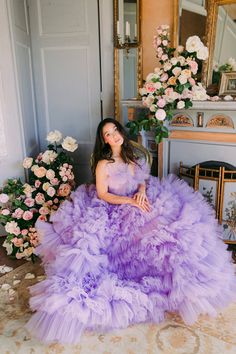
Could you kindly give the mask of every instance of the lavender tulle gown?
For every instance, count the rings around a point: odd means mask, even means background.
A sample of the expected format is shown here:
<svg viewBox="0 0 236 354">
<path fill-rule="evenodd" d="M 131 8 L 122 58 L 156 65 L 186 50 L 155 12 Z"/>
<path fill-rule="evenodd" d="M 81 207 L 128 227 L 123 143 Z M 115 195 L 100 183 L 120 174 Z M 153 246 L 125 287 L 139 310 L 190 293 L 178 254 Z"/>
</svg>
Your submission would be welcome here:
<svg viewBox="0 0 236 354">
<path fill-rule="evenodd" d="M 187 324 L 192 324 L 201 313 L 215 316 L 217 310 L 225 306 L 235 298 L 236 291 L 233 267 L 230 261 L 230 255 L 221 239 L 221 230 L 214 217 L 214 212 L 204 200 L 200 193 L 194 191 L 184 182 L 171 175 L 162 181 L 149 175 L 146 166 L 136 166 L 134 176 L 126 164 L 109 163 L 107 168 L 109 179 L 109 191 L 116 194 L 132 196 L 140 183 L 147 179 L 147 195 L 152 206 L 151 212 L 145 213 L 132 205 L 113 205 L 98 199 L 94 185 L 82 185 L 72 194 L 72 201 L 65 201 L 51 219 L 52 223 L 41 222 L 37 224 L 38 229 L 43 237 L 42 243 L 37 250 L 43 260 L 47 276 L 45 280 L 31 287 L 30 306 L 35 312 L 26 326 L 31 333 L 45 342 L 56 341 L 64 343 L 78 343 L 83 330 L 87 329 L 104 332 L 113 329 L 126 327 L 131 324 L 150 321 L 158 323 L 163 320 L 167 310 L 179 313 Z"/>
</svg>

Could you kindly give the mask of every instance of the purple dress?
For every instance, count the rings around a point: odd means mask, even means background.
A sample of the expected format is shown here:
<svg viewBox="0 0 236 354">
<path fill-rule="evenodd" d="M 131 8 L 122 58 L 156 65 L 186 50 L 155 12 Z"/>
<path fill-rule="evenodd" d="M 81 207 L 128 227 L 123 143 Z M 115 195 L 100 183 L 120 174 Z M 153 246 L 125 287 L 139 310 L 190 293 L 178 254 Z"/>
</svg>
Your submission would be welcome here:
<svg viewBox="0 0 236 354">
<path fill-rule="evenodd" d="M 171 175 L 161 181 L 155 177 L 149 176 L 149 170 L 144 166 L 135 166 L 134 175 L 126 163 L 109 163 L 107 167 L 109 191 L 118 195 L 126 195 L 131 196 L 137 191 L 138 185 L 146 180 L 147 188 L 147 195 L 152 206 L 151 212 L 145 213 L 138 208 L 127 204 L 119 205 L 110 204 L 98 198 L 94 185 L 81 185 L 72 195 L 72 201 L 65 201 L 51 219 L 52 223 L 38 222 L 37 227 L 42 237 L 42 243 L 36 250 L 42 258 L 47 276 L 45 280 L 31 287 L 30 306 L 35 312 L 27 324 L 27 329 L 34 335 L 45 342 L 56 341 L 64 343 L 78 343 L 81 335 L 85 329 L 104 331 L 126 327 L 131 324 L 150 321 L 158 323 L 164 319 L 166 311 L 177 312 L 187 324 L 192 324 L 201 313 L 215 316 L 218 310 L 236 298 L 235 278 L 229 252 L 221 239 L 221 229 L 214 217 L 214 212 L 199 192 L 196 192 L 183 181 Z"/>
</svg>

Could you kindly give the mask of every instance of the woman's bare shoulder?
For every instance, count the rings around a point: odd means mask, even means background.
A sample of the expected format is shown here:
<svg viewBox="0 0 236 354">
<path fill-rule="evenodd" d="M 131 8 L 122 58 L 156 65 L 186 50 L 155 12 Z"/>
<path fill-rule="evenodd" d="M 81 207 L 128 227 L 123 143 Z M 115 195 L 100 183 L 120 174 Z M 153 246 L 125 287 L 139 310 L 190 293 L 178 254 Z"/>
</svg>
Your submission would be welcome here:
<svg viewBox="0 0 236 354">
<path fill-rule="evenodd" d="M 97 170 L 101 171 L 106 169 L 108 162 L 108 160 L 107 160 L 103 159 L 105 160 L 100 160 L 97 164 L 96 170 Z"/>
</svg>

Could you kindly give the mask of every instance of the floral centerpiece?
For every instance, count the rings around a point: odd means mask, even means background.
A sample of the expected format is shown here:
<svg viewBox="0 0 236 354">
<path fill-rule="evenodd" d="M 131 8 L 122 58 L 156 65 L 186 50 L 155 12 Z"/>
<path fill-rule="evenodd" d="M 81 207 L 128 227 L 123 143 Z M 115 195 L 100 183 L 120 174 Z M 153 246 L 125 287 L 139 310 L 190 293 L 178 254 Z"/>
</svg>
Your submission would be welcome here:
<svg viewBox="0 0 236 354">
<path fill-rule="evenodd" d="M 163 25 L 157 28 L 157 34 L 154 38 L 153 43 L 160 66 L 154 69 L 154 72 L 149 74 L 143 87 L 139 91 L 142 97 L 143 105 L 149 109 L 149 115 L 141 120 L 129 122 L 127 125 L 130 129 L 130 134 L 136 134 L 142 129 L 147 130 L 154 129 L 156 143 L 162 142 L 163 137 L 168 137 L 168 129 L 164 122 L 172 119 L 173 114 L 173 110 L 178 109 L 188 108 L 192 106 L 192 100 L 206 100 L 208 97 L 204 88 L 201 84 L 197 82 L 197 77 L 199 66 L 203 60 L 207 59 L 208 55 L 208 49 L 204 46 L 199 37 L 193 36 L 188 38 L 186 44 L 186 48 L 179 46 L 175 48 L 170 47 L 169 34 L 169 26 Z"/>
<path fill-rule="evenodd" d="M 34 259 L 34 250 L 39 242 L 37 232 L 34 226 L 36 221 L 39 219 L 44 221 L 48 221 L 51 214 L 57 210 L 61 202 L 67 198 L 70 194 L 75 185 L 72 161 L 67 152 L 74 152 L 78 146 L 76 140 L 70 137 L 63 138 L 59 131 L 53 131 L 48 134 L 47 139 L 49 143 L 46 151 L 40 153 L 36 158 L 28 157 L 23 160 L 23 167 L 28 170 L 29 178 L 29 183 L 24 183 L 19 179 L 9 179 L 0 191 L 0 223 L 5 226 L 7 237 L 3 244 L 6 249 L 8 254 L 18 259 L 23 258 L 29 258 Z"/>
</svg>

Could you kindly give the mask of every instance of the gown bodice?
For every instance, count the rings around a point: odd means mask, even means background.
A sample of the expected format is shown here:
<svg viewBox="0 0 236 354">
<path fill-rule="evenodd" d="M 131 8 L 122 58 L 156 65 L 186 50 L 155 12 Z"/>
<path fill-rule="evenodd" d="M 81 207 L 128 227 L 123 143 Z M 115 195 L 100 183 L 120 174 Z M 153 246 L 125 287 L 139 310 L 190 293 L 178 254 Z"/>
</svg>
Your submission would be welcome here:
<svg viewBox="0 0 236 354">
<path fill-rule="evenodd" d="M 123 162 L 117 162 L 113 163 L 113 162 L 107 164 L 108 186 L 109 192 L 119 195 L 129 195 L 137 191 L 139 185 L 145 182 L 149 175 L 149 167 L 144 161 L 140 160 L 137 165 L 136 163 L 133 167 Z"/>
</svg>

